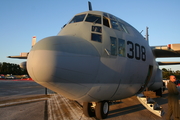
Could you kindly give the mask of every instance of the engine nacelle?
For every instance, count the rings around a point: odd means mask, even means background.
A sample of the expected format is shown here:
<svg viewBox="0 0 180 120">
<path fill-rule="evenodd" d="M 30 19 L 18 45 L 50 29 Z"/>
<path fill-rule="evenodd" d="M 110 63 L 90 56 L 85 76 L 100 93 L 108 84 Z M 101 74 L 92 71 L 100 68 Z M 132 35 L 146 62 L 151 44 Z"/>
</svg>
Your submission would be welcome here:
<svg viewBox="0 0 180 120">
<path fill-rule="evenodd" d="M 25 69 L 26 69 L 26 62 L 26 61 L 19 64 L 20 68 Z"/>
</svg>

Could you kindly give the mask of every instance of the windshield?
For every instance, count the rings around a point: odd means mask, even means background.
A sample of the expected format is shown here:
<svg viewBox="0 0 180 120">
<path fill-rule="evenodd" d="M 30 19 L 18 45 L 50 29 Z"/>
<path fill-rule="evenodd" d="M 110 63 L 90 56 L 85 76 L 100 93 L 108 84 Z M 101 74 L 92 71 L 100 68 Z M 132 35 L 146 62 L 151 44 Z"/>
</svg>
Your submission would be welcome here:
<svg viewBox="0 0 180 120">
<path fill-rule="evenodd" d="M 85 21 L 87 22 L 91 22 L 101 24 L 101 16 L 99 15 L 88 14 L 88 15 Z"/>
<path fill-rule="evenodd" d="M 86 14 L 81 14 L 83 15 L 77 15 L 68 23 L 74 23 L 83 21 Z"/>
<path fill-rule="evenodd" d="M 108 19 L 110 19 L 110 23 L 112 28 L 114 29 L 128 33 L 129 33 L 126 27 L 127 26 L 123 24 L 121 19 L 117 18 L 117 17 L 107 13 L 103 13 L 103 21 L 104 23 L 103 24 L 108 27 L 110 27 L 109 24 Z"/>
</svg>

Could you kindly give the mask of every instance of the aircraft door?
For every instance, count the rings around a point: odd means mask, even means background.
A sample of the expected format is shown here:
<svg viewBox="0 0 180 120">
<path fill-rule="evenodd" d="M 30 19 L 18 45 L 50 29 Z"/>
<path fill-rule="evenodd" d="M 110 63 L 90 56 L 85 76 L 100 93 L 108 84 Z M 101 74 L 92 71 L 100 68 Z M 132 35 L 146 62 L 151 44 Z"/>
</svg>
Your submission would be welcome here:
<svg viewBox="0 0 180 120">
<path fill-rule="evenodd" d="M 139 93 L 140 93 L 145 89 L 148 84 L 150 80 L 152 75 L 153 67 L 152 65 L 149 65 L 147 76 L 145 80 L 144 85 L 143 84 L 138 92 Z"/>
</svg>

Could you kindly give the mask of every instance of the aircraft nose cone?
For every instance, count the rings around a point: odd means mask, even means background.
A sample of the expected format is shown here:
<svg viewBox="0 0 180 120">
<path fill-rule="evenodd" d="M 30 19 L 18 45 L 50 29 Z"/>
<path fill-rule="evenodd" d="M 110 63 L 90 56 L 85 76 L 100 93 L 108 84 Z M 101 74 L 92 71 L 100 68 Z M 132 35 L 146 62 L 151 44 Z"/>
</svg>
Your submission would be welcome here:
<svg viewBox="0 0 180 120">
<path fill-rule="evenodd" d="M 38 83 L 46 87 L 63 95 L 64 93 L 67 97 L 67 93 L 71 99 L 73 97 L 79 92 L 79 96 L 83 95 L 88 89 L 96 76 L 98 70 L 99 58 L 99 54 L 92 44 L 85 40 L 80 38 L 69 36 L 51 36 L 53 37 L 44 38 L 34 45 L 28 56 L 27 65 L 27 69 L 29 74 L 32 78 L 34 80 Z M 84 88 L 84 92 L 82 92 L 83 90 Z M 68 91 L 69 93 L 65 92 Z M 81 89 L 78 88 L 83 88 Z"/>
</svg>

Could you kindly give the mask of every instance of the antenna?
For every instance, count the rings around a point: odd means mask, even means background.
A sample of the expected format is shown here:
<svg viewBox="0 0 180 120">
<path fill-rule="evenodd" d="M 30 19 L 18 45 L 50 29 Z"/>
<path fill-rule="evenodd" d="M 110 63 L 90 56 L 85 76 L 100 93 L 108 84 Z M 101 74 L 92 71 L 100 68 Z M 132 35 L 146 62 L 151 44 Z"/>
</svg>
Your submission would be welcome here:
<svg viewBox="0 0 180 120">
<path fill-rule="evenodd" d="M 89 11 L 92 11 L 92 6 L 90 1 L 88 1 Z"/>
<path fill-rule="evenodd" d="M 149 38 L 148 29 L 150 28 L 146 27 L 146 38 L 147 42 L 149 42 Z"/>
</svg>

